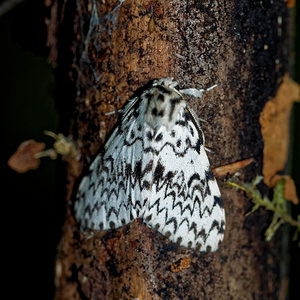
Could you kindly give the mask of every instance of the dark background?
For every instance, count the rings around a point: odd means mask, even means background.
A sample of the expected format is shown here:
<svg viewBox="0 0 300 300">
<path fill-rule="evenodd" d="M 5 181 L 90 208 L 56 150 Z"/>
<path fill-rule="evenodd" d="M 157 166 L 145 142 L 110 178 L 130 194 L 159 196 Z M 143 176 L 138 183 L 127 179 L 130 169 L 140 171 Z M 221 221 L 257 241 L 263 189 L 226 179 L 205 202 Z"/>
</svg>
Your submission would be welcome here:
<svg viewBox="0 0 300 300">
<path fill-rule="evenodd" d="M 58 133 L 58 117 L 54 96 L 58 92 L 56 88 L 54 70 L 47 62 L 48 49 L 45 47 L 47 34 L 44 19 L 46 12 L 43 1 L 31 1 L 26 0 L 16 6 L 8 12 L 0 17 L 0 75 L 1 97 L 0 122 L 1 126 L 1 148 L 0 162 L 1 178 L 1 247 L 3 251 L 2 271 L 5 279 L 3 285 L 3 297 L 10 299 L 38 299 L 42 300 L 53 299 L 54 289 L 54 263 L 63 223 L 65 202 L 63 187 L 65 183 L 63 173 L 63 164 L 57 161 L 53 161 L 48 158 L 43 159 L 38 170 L 28 172 L 24 174 L 19 174 L 10 169 L 7 165 L 8 158 L 14 153 L 21 142 L 30 139 L 46 143 L 48 148 L 53 145 L 53 139 L 44 135 L 43 130 L 50 130 Z"/>
<path fill-rule="evenodd" d="M 54 291 L 54 263 L 64 217 L 64 189 L 65 182 L 63 162 L 53 161 L 47 158 L 43 159 L 38 170 L 20 174 L 16 173 L 7 166 L 7 160 L 15 151 L 22 141 L 30 139 L 47 143 L 48 148 L 52 146 L 53 140 L 43 134 L 43 130 L 50 130 L 57 133 L 66 128 L 61 128 L 59 124 L 64 123 L 59 120 L 54 97 L 60 93 L 55 82 L 55 71 L 47 61 L 48 50 L 45 45 L 47 34 L 44 18 L 50 12 L 45 9 L 43 1 L 27 0 L 17 5 L 0 17 L 0 74 L 1 100 L 0 119 L 1 129 L 0 168 L 2 176 L 1 186 L 4 191 L 1 198 L 2 207 L 1 212 L 3 261 L 4 269 L 2 269 L 5 280 L 3 286 L 2 294 L 11 299 L 17 299 L 26 297 L 30 299 L 52 299 Z M 296 104 L 294 108 L 291 127 L 292 134 L 291 155 L 289 164 L 292 175 L 300 192 L 300 104 Z M 290 249 L 290 299 L 299 299 L 298 292 L 300 261 L 300 250 L 295 243 L 290 242 Z M 295 44 L 293 53 L 295 58 L 291 71 L 294 79 L 300 83 L 300 40 L 299 31 L 295 33 L 299 35 L 294 37 Z M 298 4 L 296 22 L 295 28 L 299 28 L 299 2 Z M 294 216 L 300 213 L 299 207 L 292 207 Z"/>
</svg>

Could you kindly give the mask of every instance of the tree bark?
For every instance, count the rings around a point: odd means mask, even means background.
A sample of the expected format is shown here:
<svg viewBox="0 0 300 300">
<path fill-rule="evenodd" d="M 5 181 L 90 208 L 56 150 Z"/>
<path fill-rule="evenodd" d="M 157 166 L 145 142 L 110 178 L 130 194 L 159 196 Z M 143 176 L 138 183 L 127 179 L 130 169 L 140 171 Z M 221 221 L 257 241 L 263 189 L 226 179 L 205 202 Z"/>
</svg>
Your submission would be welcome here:
<svg viewBox="0 0 300 300">
<path fill-rule="evenodd" d="M 48 44 L 51 48 L 51 59 L 57 64 L 60 83 L 59 106 L 63 119 L 62 126 L 67 126 L 77 144 L 80 156 L 69 163 L 66 188 L 67 212 L 63 235 L 59 248 L 56 265 L 56 299 L 277 299 L 280 291 L 280 234 L 274 242 L 268 243 L 263 240 L 263 234 L 270 221 L 270 215 L 261 211 L 245 218 L 245 214 L 251 207 L 251 202 L 240 192 L 225 186 L 228 176 L 218 178 L 226 213 L 226 231 L 224 240 L 218 252 L 205 254 L 177 246 L 158 233 L 150 229 L 139 220 L 113 231 L 101 232 L 89 238 L 80 233 L 75 220 L 72 206 L 80 179 L 117 120 L 117 115 L 104 115 L 122 107 L 136 90 L 155 78 L 174 77 L 182 87 L 206 88 L 218 83 L 218 87 L 203 96 L 201 100 L 189 99 L 189 103 L 201 119 L 208 121 L 202 124 L 207 146 L 214 150 L 209 155 L 212 167 L 224 165 L 249 158 L 254 158 L 254 163 L 239 171 L 239 180 L 249 181 L 262 171 L 263 140 L 260 131 L 259 116 L 266 102 L 274 96 L 287 68 L 287 32 L 288 12 L 284 1 L 245 1 L 117 0 L 105 1 L 87 0 L 75 2 L 54 0 L 48 31 Z"/>
</svg>

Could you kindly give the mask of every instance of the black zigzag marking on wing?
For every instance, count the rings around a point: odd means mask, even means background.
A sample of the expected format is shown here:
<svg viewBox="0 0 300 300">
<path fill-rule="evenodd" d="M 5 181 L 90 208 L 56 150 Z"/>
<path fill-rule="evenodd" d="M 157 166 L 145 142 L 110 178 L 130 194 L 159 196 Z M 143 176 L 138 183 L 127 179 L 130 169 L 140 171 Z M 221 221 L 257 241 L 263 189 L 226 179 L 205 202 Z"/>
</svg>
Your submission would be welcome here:
<svg viewBox="0 0 300 300">
<path fill-rule="evenodd" d="M 182 219 L 173 216 L 167 219 L 166 218 L 165 224 L 167 225 L 172 224 L 173 226 L 173 230 L 172 234 L 175 235 L 178 229 L 185 223 L 186 223 L 188 230 L 187 235 L 189 231 L 190 232 L 194 232 L 193 233 L 194 238 L 190 240 L 192 241 L 199 241 L 197 242 L 198 244 L 200 239 L 205 244 L 206 242 L 209 238 L 211 234 L 215 234 L 214 230 L 217 229 L 217 234 L 220 235 L 219 240 L 220 241 L 222 240 L 224 232 L 225 232 L 225 221 L 223 220 L 212 220 L 211 226 L 210 227 L 208 231 L 204 231 L 206 230 L 201 226 L 201 223 L 198 224 L 193 221 L 190 220 L 188 216 Z M 178 220 L 180 220 L 179 224 Z"/>
<path fill-rule="evenodd" d="M 88 189 L 95 195 L 100 186 L 104 187 L 100 194 L 101 198 L 97 200 L 93 207 L 87 206 L 84 212 L 91 216 L 93 212 L 99 210 L 103 205 L 106 211 L 109 206 L 108 217 L 113 213 L 118 217 L 120 211 L 124 206 L 127 210 L 130 207 L 141 210 L 143 205 L 140 201 L 132 202 L 130 198 L 122 202 L 119 208 L 111 207 L 107 199 L 109 199 L 114 195 L 117 200 L 121 192 L 125 195 L 130 195 L 129 190 L 138 185 L 140 190 L 149 189 L 149 185 L 144 183 L 144 176 L 153 170 L 153 161 L 150 161 L 142 171 L 142 161 L 137 161 L 132 169 L 131 164 L 127 164 L 125 168 L 123 166 L 125 162 L 121 163 L 121 168 L 116 167 L 113 159 L 110 155 L 106 160 L 101 171 L 97 170 L 99 177 L 99 182 L 90 181 Z M 172 196 L 172 210 L 179 205 L 182 216 L 187 209 L 193 215 L 195 207 L 198 204 L 200 208 L 200 219 L 207 211 L 210 216 L 212 210 L 205 206 L 201 212 L 201 208 L 208 186 L 204 184 L 200 184 L 201 178 L 197 173 L 193 174 L 187 181 L 187 186 L 185 189 L 185 180 L 183 172 L 179 176 L 176 181 L 173 180 L 177 172 L 168 171 L 168 173 L 164 175 L 164 167 L 159 162 L 154 171 L 153 180 L 156 187 L 156 193 L 164 189 L 164 198 Z M 163 199 L 158 198 L 149 209 L 156 209 L 157 216 L 167 208 L 159 209 L 159 204 Z M 200 191 L 202 200 L 194 194 Z M 193 182 L 199 182 L 190 189 Z M 193 199 L 193 201 L 185 201 L 189 199 Z M 166 211 L 166 216 L 168 219 L 168 212 Z M 178 198 L 183 199 L 182 201 L 178 201 Z M 106 193 L 107 197 L 103 198 Z"/>
<path fill-rule="evenodd" d="M 163 191 L 163 197 L 158 197 L 148 209 L 158 217 L 163 214 L 165 225 L 173 224 L 173 234 L 175 234 L 180 227 L 185 224 L 189 231 L 193 232 L 195 241 L 201 240 L 205 243 L 213 230 L 217 228 L 219 234 L 223 234 L 225 224 L 223 220 L 212 220 L 210 231 L 206 232 L 201 225 L 188 218 L 194 215 L 196 206 L 199 206 L 199 221 L 206 212 L 210 216 L 217 205 L 222 208 L 222 203 L 219 195 L 213 197 L 215 203 L 206 205 L 205 200 L 207 196 L 212 194 L 208 183 L 215 180 L 211 171 L 206 171 L 205 178 L 201 178 L 197 173 L 192 174 L 189 178 L 185 178 L 183 170 L 178 175 L 178 170 L 165 172 L 164 166 L 158 162 L 154 170 L 153 161 L 151 161 L 142 169 L 142 159 L 135 162 L 134 165 L 123 160 L 116 160 L 111 155 L 99 161 L 97 166 L 91 172 L 88 176 L 92 176 L 96 174 L 97 180 L 89 180 L 88 190 L 95 196 L 99 188 L 100 190 L 100 197 L 91 205 L 87 198 L 84 217 L 92 217 L 94 212 L 103 209 L 106 211 L 106 216 L 107 224 L 112 214 L 118 219 L 121 211 L 133 209 L 139 212 L 147 204 L 147 199 L 138 199 L 132 200 L 130 190 L 134 190 L 137 185 L 140 191 L 151 189 L 151 186 L 155 185 L 156 193 Z M 199 154 L 203 142 L 202 135 L 197 136 L 196 143 L 191 141 L 188 136 L 185 141 L 186 146 L 182 152 L 177 150 L 182 144 L 177 145 L 170 142 L 165 142 L 158 150 L 155 143 L 163 141 L 163 136 L 161 133 L 154 137 L 146 134 L 148 147 L 145 147 L 145 142 L 144 138 L 140 136 L 143 132 L 142 128 L 137 131 L 137 135 L 132 129 L 123 140 L 123 147 L 131 148 L 140 142 L 139 149 L 143 149 L 144 153 L 151 153 L 155 156 L 159 157 L 161 152 L 167 147 L 178 157 L 184 158 L 188 151 L 193 150 Z M 187 128 L 192 137 L 195 138 L 195 132 L 193 128 L 190 124 L 188 114 L 185 114 L 185 118 L 176 122 L 176 126 Z M 122 199 L 122 201 L 113 205 L 108 200 L 112 198 L 118 199 L 126 194 L 128 199 Z M 169 212 L 163 201 L 167 198 L 171 198 L 172 202 L 172 207 Z M 153 171 L 153 183 L 143 179 L 145 175 Z M 182 218 L 174 217 L 172 210 L 180 207 L 180 214 Z M 119 128 L 117 135 L 122 136 L 129 126 L 125 126 L 123 129 Z M 174 130 L 169 133 L 171 138 L 175 137 Z M 84 192 L 79 196 L 85 198 Z M 186 211 L 190 212 L 186 217 Z"/>
<path fill-rule="evenodd" d="M 203 144 L 203 135 L 198 121 L 188 108 L 181 108 L 180 112 L 176 109 L 185 105 L 181 93 L 171 86 L 166 88 L 164 84 L 171 85 L 170 77 L 164 80 L 160 80 L 160 84 L 144 92 L 141 97 L 136 97 L 131 100 L 126 107 L 120 123 L 105 146 L 105 152 L 102 157 L 95 161 L 90 172 L 82 183 L 82 187 L 78 193 L 78 208 L 83 211 L 78 213 L 81 223 L 97 229 L 119 226 L 136 217 L 141 217 L 152 226 L 158 225 L 159 230 L 172 240 L 184 241 L 185 245 L 204 247 L 211 246 L 216 250 L 215 241 L 221 241 L 224 233 L 225 223 L 223 207 L 218 188 L 213 175 L 209 167 Z M 151 104 L 151 114 L 158 118 L 159 127 L 147 125 L 147 116 Z M 169 155 L 177 159 L 176 168 L 172 169 L 172 161 L 165 166 L 163 162 Z M 168 107 L 168 111 L 157 110 L 163 102 Z M 167 133 L 159 130 L 161 124 L 171 130 Z M 162 117 L 169 112 L 169 122 L 162 118 L 160 124 L 160 112 Z M 197 173 L 197 167 L 208 169 L 199 171 L 204 176 Z M 193 167 L 194 172 L 190 169 L 185 169 L 187 164 Z M 97 220 L 103 215 L 106 220 Z M 204 216 L 206 220 L 202 223 Z"/>
<path fill-rule="evenodd" d="M 205 202 L 206 201 L 201 201 L 197 195 L 193 200 L 194 201 L 186 201 L 190 198 L 183 199 L 182 201 L 178 201 L 178 199 L 173 199 L 172 208 L 169 214 L 168 208 L 164 207 L 163 205 L 163 201 L 164 199 L 157 198 L 156 200 L 151 207 L 149 207 L 150 210 L 154 209 L 154 211 L 158 217 L 161 213 L 165 214 L 166 223 L 168 221 L 169 215 L 171 216 L 173 215 L 172 211 L 177 207 L 181 208 L 180 209 L 180 215 L 183 216 L 186 210 L 189 211 L 191 217 L 195 212 L 195 208 L 198 203 L 199 207 L 199 220 L 202 219 L 205 213 L 208 213 L 209 217 L 211 215 L 214 209 L 214 206 L 210 209 L 206 204 L 202 210 L 201 207 Z M 190 221 L 189 220 L 184 218 L 183 217 L 182 222 L 186 221 Z M 174 232 L 176 232 L 178 228 L 175 228 Z M 186 202 L 191 202 L 187 204 L 183 204 Z"/>
<path fill-rule="evenodd" d="M 191 140 L 188 138 L 186 139 L 186 143 L 189 147 L 185 147 L 184 151 L 178 151 L 176 150 L 177 146 L 169 142 L 164 143 L 162 147 L 158 150 L 155 149 L 151 146 L 145 147 L 145 143 L 143 139 L 139 137 L 133 140 L 134 141 L 129 142 L 125 139 L 124 146 L 131 147 L 138 141 L 140 141 L 141 142 L 144 153 L 148 153 L 150 152 L 157 156 L 162 152 L 164 148 L 168 146 L 172 148 L 173 152 L 178 156 L 183 157 L 185 156 L 187 152 L 193 149 L 199 153 L 199 149 L 202 144 L 203 146 L 203 141 L 199 138 L 197 141 L 195 146 L 192 146 Z M 160 141 L 164 137 L 160 137 L 158 141 L 157 139 L 156 142 Z"/>
<path fill-rule="evenodd" d="M 153 161 L 150 161 L 143 170 L 141 169 L 142 161 L 137 161 L 132 170 L 132 165 L 127 163 L 124 169 L 124 161 L 117 165 L 111 155 L 105 161 L 100 163 L 96 170 L 97 176 L 100 179 L 96 182 L 91 180 L 88 189 L 95 195 L 100 186 L 104 186 L 100 194 L 101 198 L 97 200 L 93 207 L 88 204 L 84 212 L 91 216 L 96 211 L 100 210 L 103 205 L 106 211 L 109 206 L 107 216 L 108 220 L 112 212 L 117 218 L 123 206 L 127 208 L 132 207 L 141 211 L 143 205 L 140 201 L 132 202 L 130 198 L 126 199 L 128 201 L 122 201 L 120 207 L 110 207 L 110 203 L 105 198 L 101 201 L 102 198 L 106 193 L 109 200 L 114 194 L 116 199 L 118 198 L 120 193 L 124 193 L 126 195 L 130 194 L 128 189 L 133 189 L 137 184 L 140 190 L 149 189 L 149 184 L 144 184 L 143 179 L 146 174 L 152 171 Z M 181 182 L 173 181 L 176 172 L 169 171 L 167 174 L 164 174 L 164 167 L 159 162 L 154 171 L 153 180 L 156 187 L 156 193 L 165 188 L 164 197 L 172 196 L 173 202 L 172 209 L 179 205 L 182 216 L 186 210 L 189 210 L 190 214 L 194 214 L 195 206 L 198 204 L 200 208 L 200 219 L 207 211 L 210 216 L 213 209 L 212 207 L 211 211 L 207 205 L 201 212 L 201 204 L 205 198 L 206 194 L 210 194 L 208 185 L 205 180 L 201 180 L 199 174 L 195 173 L 187 180 L 187 187 L 186 192 L 182 187 L 185 181 L 183 172 L 181 175 Z M 158 215 L 164 212 L 166 216 L 166 221 L 168 221 L 168 211 L 163 212 L 166 208 L 159 209 L 159 203 L 164 200 L 159 198 L 154 203 L 149 209 L 154 209 L 156 205 L 156 213 Z M 174 145 L 170 143 L 165 143 L 159 150 L 155 150 L 151 147 L 148 147 L 149 151 L 157 155 L 168 145 L 177 156 L 178 154 Z M 143 144 L 143 138 L 136 138 L 132 143 L 126 144 L 129 148 L 139 141 Z M 198 183 L 191 188 L 191 195 L 187 192 L 194 181 Z M 186 148 L 180 155 L 184 156 L 190 148 Z M 197 196 L 193 195 L 200 191 L 202 200 Z M 211 180 L 210 173 L 206 178 Z M 192 198 L 194 201 L 185 201 Z M 178 202 L 178 197 L 183 200 Z M 179 191 L 177 195 L 175 191 Z M 177 226 L 174 231 L 176 233 Z M 185 202 L 189 204 L 184 205 Z"/>
<path fill-rule="evenodd" d="M 131 195 L 128 191 L 133 189 L 137 184 L 140 190 L 149 189 L 149 187 L 143 180 L 143 179 L 147 173 L 151 172 L 153 163 L 151 159 L 143 170 L 142 167 L 142 161 L 140 160 L 136 162 L 133 170 L 131 164 L 121 164 L 121 170 L 114 165 L 113 159 L 110 155 L 105 161 L 103 170 L 97 183 L 91 180 L 87 190 L 92 191 L 94 198 L 100 186 L 105 187 L 101 190 L 100 199 L 95 199 L 97 200 L 93 207 L 88 204 L 85 211 L 91 217 L 95 211 L 99 211 L 103 205 L 107 213 L 107 219 L 113 212 L 118 217 L 119 213 L 124 206 L 127 210 L 130 206 L 137 210 L 141 210 L 143 204 L 139 201 L 132 202 L 129 196 L 126 200 L 128 201 L 122 201 L 119 208 L 114 207 L 109 203 L 109 199 L 114 195 L 117 200 L 120 194 Z M 109 167 L 108 168 L 106 162 L 108 162 Z M 104 197 L 106 193 L 108 197 Z M 109 211 L 106 207 L 110 207 Z M 120 180 L 121 177 L 124 180 Z"/>
</svg>

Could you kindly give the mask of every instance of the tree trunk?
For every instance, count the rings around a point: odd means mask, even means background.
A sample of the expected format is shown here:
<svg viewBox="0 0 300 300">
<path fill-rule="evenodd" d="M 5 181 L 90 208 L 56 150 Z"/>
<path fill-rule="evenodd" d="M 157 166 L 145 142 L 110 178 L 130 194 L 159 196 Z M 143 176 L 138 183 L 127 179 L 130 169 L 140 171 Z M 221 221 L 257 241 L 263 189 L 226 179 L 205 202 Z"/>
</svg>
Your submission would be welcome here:
<svg viewBox="0 0 300 300">
<path fill-rule="evenodd" d="M 138 220 L 127 226 L 111 232 L 101 232 L 88 238 L 80 232 L 75 221 L 73 209 L 74 198 L 80 179 L 117 120 L 117 115 L 105 115 L 121 108 L 136 90 L 155 78 L 174 77 L 182 87 L 206 88 L 218 83 L 217 88 L 205 94 L 201 100 L 190 99 L 189 103 L 200 118 L 207 121 L 202 124 L 207 146 L 214 150 L 209 155 L 212 168 L 253 157 L 254 163 L 239 171 L 239 180 L 249 181 L 262 171 L 263 140 L 260 132 L 259 117 L 266 102 L 274 96 L 287 67 L 286 36 L 288 13 L 284 1 L 214 1 L 114 0 L 108 1 L 84 0 L 75 2 L 54 0 L 48 31 L 48 43 L 51 48 L 51 60 L 57 64 L 60 83 L 59 106 L 62 116 L 73 110 L 70 118 L 64 117 L 62 126 L 67 126 L 77 144 L 80 155 L 68 165 L 67 186 L 67 215 L 56 264 L 56 299 L 278 299 L 280 291 L 280 237 L 270 244 L 264 241 L 263 234 L 270 221 L 270 215 L 261 211 L 245 218 L 245 214 L 251 207 L 251 202 L 239 191 L 226 187 L 227 177 L 218 178 L 226 214 L 226 229 L 225 238 L 219 250 L 214 253 L 200 253 L 176 245 Z"/>
</svg>

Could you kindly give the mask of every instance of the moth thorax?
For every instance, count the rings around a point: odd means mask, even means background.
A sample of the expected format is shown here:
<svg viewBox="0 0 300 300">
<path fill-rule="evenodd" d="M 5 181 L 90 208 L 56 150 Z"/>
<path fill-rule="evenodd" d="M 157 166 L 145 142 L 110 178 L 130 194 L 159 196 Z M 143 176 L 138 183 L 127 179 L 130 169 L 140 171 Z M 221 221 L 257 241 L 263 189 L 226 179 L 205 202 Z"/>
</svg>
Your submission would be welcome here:
<svg viewBox="0 0 300 300">
<path fill-rule="evenodd" d="M 145 113 L 145 120 L 149 126 L 150 126 L 154 129 L 158 129 L 159 127 L 164 126 L 169 130 L 173 127 L 177 119 L 178 119 L 180 110 L 186 106 L 186 104 L 182 96 L 177 92 L 172 89 L 162 86 L 158 86 L 153 89 L 151 95 L 147 97 L 148 102 Z"/>
</svg>

